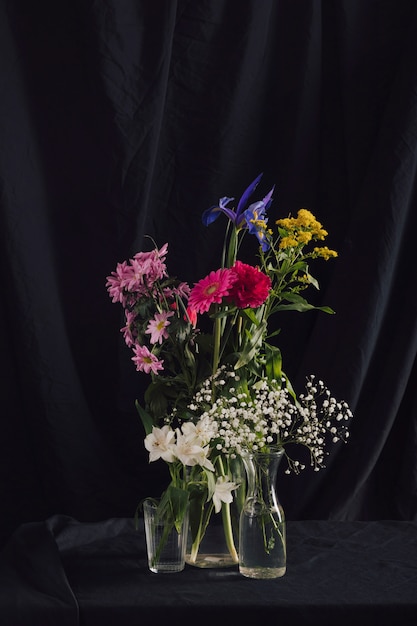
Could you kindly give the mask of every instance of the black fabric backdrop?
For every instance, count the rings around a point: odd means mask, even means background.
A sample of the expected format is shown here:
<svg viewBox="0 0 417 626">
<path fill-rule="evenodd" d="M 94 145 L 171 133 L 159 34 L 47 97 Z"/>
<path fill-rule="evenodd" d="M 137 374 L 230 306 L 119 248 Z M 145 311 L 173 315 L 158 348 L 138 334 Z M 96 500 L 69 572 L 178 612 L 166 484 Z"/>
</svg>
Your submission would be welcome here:
<svg viewBox="0 0 417 626">
<path fill-rule="evenodd" d="M 322 377 L 335 394 L 349 402 L 355 414 L 349 445 L 335 448 L 324 471 L 280 478 L 279 493 L 289 519 L 417 519 L 417 369 L 416 242 L 417 222 L 415 181 L 417 148 L 417 3 L 411 0 L 63 0 L 0 1 L 0 82 L 1 349 L 0 524 L 2 541 L 21 523 L 64 513 L 86 522 L 133 515 L 138 499 L 159 493 L 165 485 L 165 466 L 148 463 L 143 446 L 143 431 L 133 403 L 148 381 L 136 372 L 120 333 L 122 310 L 109 299 L 104 280 L 117 264 L 141 249 L 148 233 L 161 245 L 169 240 L 168 269 L 190 283 L 217 266 L 221 244 L 217 223 L 208 231 L 201 224 L 201 212 L 224 195 L 237 196 L 262 171 L 261 192 L 277 184 L 270 221 L 306 206 L 329 230 L 328 244 L 339 251 L 339 259 L 314 267 L 322 287 L 315 301 L 334 307 L 336 315 L 291 313 L 279 320 L 286 371 L 298 386 L 311 371 Z"/>
</svg>

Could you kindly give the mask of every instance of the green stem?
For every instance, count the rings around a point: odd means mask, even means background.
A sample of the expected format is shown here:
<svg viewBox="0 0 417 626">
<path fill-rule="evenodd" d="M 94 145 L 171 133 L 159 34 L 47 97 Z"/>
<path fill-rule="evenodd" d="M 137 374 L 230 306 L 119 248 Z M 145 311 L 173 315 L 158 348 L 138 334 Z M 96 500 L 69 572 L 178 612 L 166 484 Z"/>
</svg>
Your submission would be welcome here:
<svg viewBox="0 0 417 626">
<path fill-rule="evenodd" d="M 212 372 L 214 376 L 217 371 L 219 363 L 220 348 L 221 332 L 221 322 L 220 318 L 216 317 L 214 321 L 214 336 L 213 359 L 213 367 Z"/>
<path fill-rule="evenodd" d="M 232 526 L 231 514 L 230 509 L 230 504 L 226 503 L 222 503 L 222 516 L 224 533 L 226 541 L 227 546 L 230 554 L 234 562 L 238 563 L 238 554 L 234 542 Z"/>
<path fill-rule="evenodd" d="M 191 548 L 189 559 L 190 564 L 196 563 L 202 539 L 206 531 L 207 526 L 210 522 L 210 520 L 214 506 L 212 502 L 206 508 L 203 504 L 199 516 L 199 525 L 193 542 Z M 230 504 L 222 502 L 222 519 L 224 536 L 228 550 L 234 562 L 238 564 L 238 554 L 234 542 L 232 521 Z M 218 457 L 217 461 L 219 469 L 219 475 L 226 476 L 222 458 Z"/>
<path fill-rule="evenodd" d="M 200 544 L 202 538 L 203 520 L 203 514 L 204 508 L 201 512 L 199 525 L 197 533 L 194 541 L 191 548 L 190 561 L 191 563 L 195 563 L 197 558 L 198 553 Z"/>
<path fill-rule="evenodd" d="M 238 554 L 234 542 L 232 523 L 230 505 L 231 504 L 223 502 L 222 505 L 222 517 L 224 533 L 227 547 L 232 558 L 237 564 L 238 561 Z M 225 472 L 222 459 L 219 456 L 218 461 L 221 473 L 224 477 Z"/>
<path fill-rule="evenodd" d="M 173 522 L 167 521 L 163 524 L 163 530 L 162 535 L 155 553 L 153 557 L 151 562 L 154 567 L 158 565 L 163 550 L 165 546 L 171 531 L 175 530 L 175 526 Z"/>
</svg>

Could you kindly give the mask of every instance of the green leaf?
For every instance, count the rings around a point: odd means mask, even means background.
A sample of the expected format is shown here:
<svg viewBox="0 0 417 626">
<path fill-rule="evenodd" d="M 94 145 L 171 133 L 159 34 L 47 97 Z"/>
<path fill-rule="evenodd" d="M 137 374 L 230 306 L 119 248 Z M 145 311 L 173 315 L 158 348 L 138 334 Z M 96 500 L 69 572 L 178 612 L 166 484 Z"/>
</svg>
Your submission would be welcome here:
<svg viewBox="0 0 417 626">
<path fill-rule="evenodd" d="M 286 277 L 289 275 L 293 275 L 299 272 L 307 272 L 308 268 L 306 261 L 299 261 L 292 264 L 290 263 L 283 264 L 279 267 L 275 267 L 271 265 L 268 266 L 268 274 L 275 274 L 277 279 Z"/>
<path fill-rule="evenodd" d="M 296 303 L 300 302 L 308 304 L 307 303 L 307 302 L 302 296 L 297 293 L 289 291 L 284 291 L 281 296 L 282 300 L 287 300 L 287 301 Z"/>
<path fill-rule="evenodd" d="M 183 519 L 187 509 L 188 503 L 188 492 L 184 489 L 179 488 L 172 484 L 170 484 L 161 498 L 160 508 L 162 516 L 170 521 L 171 519 L 178 532 L 180 532 Z"/>
<path fill-rule="evenodd" d="M 227 267 L 232 267 L 236 260 L 238 243 L 237 230 L 236 228 L 232 228 L 231 230 L 229 242 L 229 247 L 227 257 Z"/>
<path fill-rule="evenodd" d="M 266 358 L 265 367 L 266 373 L 269 380 L 274 379 L 280 381 L 282 377 L 282 357 L 280 349 L 274 346 L 268 345 L 270 344 L 265 344 L 265 354 Z"/>
<path fill-rule="evenodd" d="M 147 435 L 152 431 L 153 423 L 152 417 L 145 410 L 139 403 L 137 399 L 135 402 L 135 406 L 138 412 L 142 422 L 145 432 L 146 436 Z"/>
<path fill-rule="evenodd" d="M 248 309 L 243 309 L 241 310 L 241 314 L 245 316 L 256 326 L 258 326 L 260 322 L 252 308 L 246 308 Z"/>
<path fill-rule="evenodd" d="M 291 273 L 295 271 L 306 271 L 308 268 L 306 261 L 301 260 L 297 262 L 296 262 L 291 265 L 289 270 Z"/>
<path fill-rule="evenodd" d="M 276 336 L 281 333 L 281 329 L 276 329 L 276 330 L 269 334 L 268 335 L 268 339 L 269 339 Z"/>
<path fill-rule="evenodd" d="M 205 471 L 205 473 L 207 481 L 207 492 L 208 490 L 207 497 L 207 501 L 209 501 L 212 497 L 214 493 L 215 489 L 216 479 L 215 475 L 211 472 L 207 471 Z"/>
<path fill-rule="evenodd" d="M 320 289 L 318 281 L 309 273 L 309 270 L 308 265 L 305 270 L 305 274 L 307 275 L 310 285 L 311 284 L 318 290 Z"/>
<path fill-rule="evenodd" d="M 299 405 L 298 400 L 295 391 L 289 379 L 285 373 L 283 372 L 282 371 L 283 377 L 285 380 L 285 386 L 288 390 L 290 394 L 293 398 L 297 405 L 298 403 Z"/>
<path fill-rule="evenodd" d="M 283 304 L 277 305 L 274 309 L 274 311 L 288 311 L 292 310 L 300 312 L 304 312 L 310 310 L 312 310 L 317 308 L 319 308 L 312 305 L 305 301 L 306 302 L 301 302 L 289 304 Z"/>
<path fill-rule="evenodd" d="M 255 356 L 261 344 L 263 336 L 266 326 L 266 322 L 264 321 L 256 328 L 253 334 L 245 345 L 243 350 L 241 352 L 238 360 L 235 366 L 235 369 L 238 369 L 248 364 Z"/>
<path fill-rule="evenodd" d="M 294 310 L 300 312 L 304 312 L 310 310 L 319 310 L 328 313 L 333 314 L 334 312 L 330 307 L 326 306 L 315 306 L 307 302 L 303 297 L 296 293 L 285 292 L 287 293 L 283 294 L 285 300 L 289 301 L 289 304 L 280 304 L 274 307 L 274 311 L 285 310 Z"/>
<path fill-rule="evenodd" d="M 318 310 L 325 312 L 329 314 L 335 314 L 335 311 L 330 307 L 326 306 L 322 306 L 320 307 L 314 307 Z"/>
<path fill-rule="evenodd" d="M 146 390 L 145 395 L 146 406 L 150 409 L 152 414 L 156 416 L 160 416 L 166 413 L 168 404 L 167 400 L 167 396 L 169 392 L 168 381 L 153 381 Z"/>
<path fill-rule="evenodd" d="M 184 354 L 185 360 L 188 366 L 191 369 L 195 368 L 195 357 L 192 351 L 191 351 L 188 343 L 187 342 L 184 346 Z"/>
<path fill-rule="evenodd" d="M 307 302 L 307 300 L 297 293 L 289 292 L 284 292 L 281 296 L 281 300 L 286 300 L 290 304 L 279 304 L 275 306 L 273 310 L 275 312 L 279 310 L 295 310 L 301 312 L 309 310 L 318 310 L 323 311 L 327 313 L 333 314 L 336 312 L 328 306 L 315 306 Z"/>
</svg>

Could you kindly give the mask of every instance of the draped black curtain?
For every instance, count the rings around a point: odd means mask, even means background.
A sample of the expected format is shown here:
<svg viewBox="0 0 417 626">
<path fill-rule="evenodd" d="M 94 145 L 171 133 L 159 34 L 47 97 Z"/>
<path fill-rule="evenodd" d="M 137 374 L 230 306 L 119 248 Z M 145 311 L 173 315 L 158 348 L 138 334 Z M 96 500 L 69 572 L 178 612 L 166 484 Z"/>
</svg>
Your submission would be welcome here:
<svg viewBox="0 0 417 626">
<path fill-rule="evenodd" d="M 63 513 L 85 521 L 132 515 L 141 497 L 158 494 L 165 486 L 166 468 L 156 463 L 149 466 L 143 446 L 143 431 L 134 406 L 148 381 L 136 372 L 120 332 L 122 311 L 109 299 L 104 281 L 117 264 L 143 248 L 147 233 L 161 245 L 169 241 L 168 269 L 191 284 L 217 266 L 222 242 L 217 222 L 208 232 L 201 224 L 201 212 L 224 195 L 237 196 L 262 171 L 262 191 L 277 185 L 270 222 L 306 206 L 329 230 L 328 244 L 339 251 L 339 259 L 314 266 L 321 288 L 315 302 L 335 308 L 336 316 L 312 313 L 282 315 L 280 342 L 287 372 L 298 386 L 311 371 L 323 378 L 335 395 L 348 401 L 354 412 L 349 445 L 335 447 L 323 472 L 280 477 L 279 493 L 289 519 L 417 519 L 417 325 L 415 239 L 417 216 L 415 180 L 417 151 L 417 6 L 415 0 L 333 0 L 1 0 L 0 17 L 0 192 L 2 293 L 1 297 L 0 524 L 3 540 L 21 523 Z"/>
</svg>

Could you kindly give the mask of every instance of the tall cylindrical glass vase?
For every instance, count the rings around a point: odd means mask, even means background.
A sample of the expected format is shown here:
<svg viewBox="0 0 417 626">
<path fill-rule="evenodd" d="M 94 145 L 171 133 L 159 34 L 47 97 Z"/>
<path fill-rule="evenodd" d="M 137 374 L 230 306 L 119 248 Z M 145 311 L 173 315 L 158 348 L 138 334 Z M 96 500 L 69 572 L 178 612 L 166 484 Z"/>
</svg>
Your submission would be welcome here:
<svg viewBox="0 0 417 626">
<path fill-rule="evenodd" d="M 284 511 L 279 502 L 276 489 L 277 470 L 284 452 L 282 448 L 272 447 L 266 452 L 243 451 L 242 458 L 247 475 L 247 496 L 240 516 L 239 533 L 239 571 L 245 577 L 261 579 L 282 577 L 286 571 L 286 533 Z"/>
</svg>

